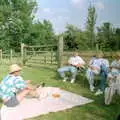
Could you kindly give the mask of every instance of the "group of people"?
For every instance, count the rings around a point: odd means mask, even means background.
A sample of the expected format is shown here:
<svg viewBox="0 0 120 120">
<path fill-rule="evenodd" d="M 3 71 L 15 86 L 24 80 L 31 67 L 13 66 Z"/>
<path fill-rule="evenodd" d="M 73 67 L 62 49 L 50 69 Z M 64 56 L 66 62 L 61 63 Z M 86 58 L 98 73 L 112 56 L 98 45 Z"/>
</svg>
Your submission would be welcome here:
<svg viewBox="0 0 120 120">
<path fill-rule="evenodd" d="M 86 74 L 85 75 L 88 80 L 89 84 L 90 91 L 92 91 L 92 93 L 95 89 L 94 82 L 94 77 L 95 75 L 99 75 L 101 80 L 100 83 L 99 88 L 95 94 L 95 95 L 99 95 L 105 93 L 105 104 L 110 104 L 112 100 L 112 98 L 116 91 L 120 96 L 120 53 L 117 53 L 115 57 L 116 57 L 114 61 L 113 61 L 111 65 L 109 65 L 109 61 L 103 56 L 103 53 L 99 53 L 98 55 L 92 57 L 92 58 L 88 64 L 88 66 L 86 63 L 78 54 L 76 51 L 73 56 L 68 60 L 68 65 L 62 67 L 57 70 L 65 83 L 69 78 L 66 76 L 66 72 L 71 72 L 71 76 L 70 81 L 72 83 L 74 83 L 76 79 L 76 75 L 78 74 L 78 71 L 85 71 Z M 26 80 L 26 81 L 20 76 L 20 72 L 22 69 L 19 65 L 15 64 L 14 64 L 10 66 L 8 75 L 4 77 L 0 84 L 0 98 L 2 98 L 4 104 L 8 107 L 14 107 L 18 105 L 31 91 L 36 91 L 37 87 L 31 85 L 30 80 Z M 106 88 L 106 81 L 107 81 L 108 85 Z M 37 97 L 36 93 L 33 97 Z"/>
<path fill-rule="evenodd" d="M 70 79 L 71 83 L 74 83 L 76 79 L 76 74 L 77 76 L 78 71 L 82 71 L 84 70 L 86 74 L 85 75 L 88 81 L 89 85 L 90 91 L 94 92 L 95 88 L 94 83 L 94 78 L 95 76 L 99 76 L 100 78 L 100 86 L 99 84 L 98 89 L 95 94 L 96 96 L 101 94 L 105 93 L 105 104 L 107 104 L 107 105 L 111 103 L 113 95 L 117 92 L 119 95 L 120 93 L 120 53 L 116 53 L 115 58 L 115 60 L 110 64 L 108 60 L 107 60 L 102 52 L 101 52 L 96 55 L 95 54 L 87 65 L 84 60 L 79 56 L 77 52 L 75 52 L 72 57 L 70 57 L 68 61 L 68 65 L 62 67 L 57 70 L 64 82 L 66 82 L 68 79 L 67 75 L 66 77 L 66 72 L 71 72 L 71 77 Z"/>
</svg>

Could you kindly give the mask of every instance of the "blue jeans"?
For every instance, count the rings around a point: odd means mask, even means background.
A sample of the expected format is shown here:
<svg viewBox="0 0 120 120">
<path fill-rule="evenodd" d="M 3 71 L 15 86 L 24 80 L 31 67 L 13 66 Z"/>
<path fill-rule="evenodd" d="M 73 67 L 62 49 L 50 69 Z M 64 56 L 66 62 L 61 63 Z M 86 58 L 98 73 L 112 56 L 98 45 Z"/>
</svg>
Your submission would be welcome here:
<svg viewBox="0 0 120 120">
<path fill-rule="evenodd" d="M 63 67 L 62 67 L 57 70 L 60 75 L 64 80 L 65 76 L 65 72 L 71 72 L 72 74 L 72 78 L 70 79 L 75 79 L 77 74 L 77 68 L 73 66 L 65 66 Z"/>
<path fill-rule="evenodd" d="M 86 76 L 88 80 L 90 87 L 93 87 L 94 85 L 94 76 L 96 75 L 89 67 L 88 70 L 86 72 Z"/>
<path fill-rule="evenodd" d="M 99 90 L 100 88 L 103 92 L 105 90 L 106 80 L 107 80 L 108 68 L 104 66 L 102 66 L 102 69 L 100 75 L 101 79 L 99 87 Z"/>
<path fill-rule="evenodd" d="M 105 72 L 101 72 L 100 75 L 101 78 L 99 88 L 100 89 L 103 91 L 105 90 L 106 83 L 107 77 L 107 73 Z"/>
</svg>

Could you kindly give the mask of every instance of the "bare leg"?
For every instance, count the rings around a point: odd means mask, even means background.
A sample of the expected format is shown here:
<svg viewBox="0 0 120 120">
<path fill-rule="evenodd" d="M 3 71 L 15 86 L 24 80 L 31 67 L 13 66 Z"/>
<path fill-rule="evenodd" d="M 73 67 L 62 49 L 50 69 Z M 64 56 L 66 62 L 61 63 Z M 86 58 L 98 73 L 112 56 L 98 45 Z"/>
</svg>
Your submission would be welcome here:
<svg viewBox="0 0 120 120">
<path fill-rule="evenodd" d="M 30 91 L 29 89 L 24 89 L 24 90 L 17 94 L 16 97 L 19 102 L 21 102 L 24 98 Z"/>
</svg>

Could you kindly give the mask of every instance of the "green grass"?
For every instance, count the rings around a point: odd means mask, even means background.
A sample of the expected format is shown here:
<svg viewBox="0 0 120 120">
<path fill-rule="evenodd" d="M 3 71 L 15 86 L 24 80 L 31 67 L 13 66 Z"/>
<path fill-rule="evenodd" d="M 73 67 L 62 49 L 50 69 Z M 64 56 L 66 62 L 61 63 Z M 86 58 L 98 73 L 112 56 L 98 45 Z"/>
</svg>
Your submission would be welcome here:
<svg viewBox="0 0 120 120">
<path fill-rule="evenodd" d="M 38 68 L 40 67 L 34 68 L 24 67 L 22 72 L 22 76 L 27 80 L 28 79 L 32 80 L 32 81 L 33 84 L 37 84 L 41 82 L 45 82 L 46 84 L 46 86 L 52 86 L 59 87 L 77 94 L 93 99 L 95 101 L 92 103 L 70 109 L 59 112 L 54 113 L 50 113 L 46 115 L 42 115 L 38 117 L 29 119 L 30 120 L 115 120 L 115 119 L 120 112 L 120 103 L 116 102 L 116 100 L 120 100 L 120 99 L 117 99 L 112 102 L 114 103 L 106 107 L 104 104 L 104 98 L 103 96 L 99 96 L 99 97 L 94 96 L 94 93 L 91 93 L 88 88 L 87 82 L 86 80 L 86 85 L 87 86 L 83 87 L 83 83 L 82 79 L 78 78 L 80 80 L 77 80 L 75 84 L 70 84 L 70 82 L 65 82 L 67 83 L 62 82 L 58 76 L 54 68 L 50 69 Z M 4 65 L 5 66 L 1 65 L 0 68 L 0 80 L 6 73 L 7 75 L 7 71 L 8 67 Z"/>
</svg>

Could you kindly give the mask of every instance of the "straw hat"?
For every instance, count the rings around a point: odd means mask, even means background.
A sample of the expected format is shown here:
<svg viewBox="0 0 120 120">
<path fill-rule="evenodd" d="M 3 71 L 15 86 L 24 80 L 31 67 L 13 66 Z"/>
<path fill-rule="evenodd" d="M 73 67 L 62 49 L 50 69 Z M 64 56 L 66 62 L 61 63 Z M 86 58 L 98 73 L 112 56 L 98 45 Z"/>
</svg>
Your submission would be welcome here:
<svg viewBox="0 0 120 120">
<path fill-rule="evenodd" d="M 12 64 L 9 68 L 9 73 L 14 73 L 12 72 L 20 71 L 22 69 L 19 65 L 15 64 Z"/>
</svg>

